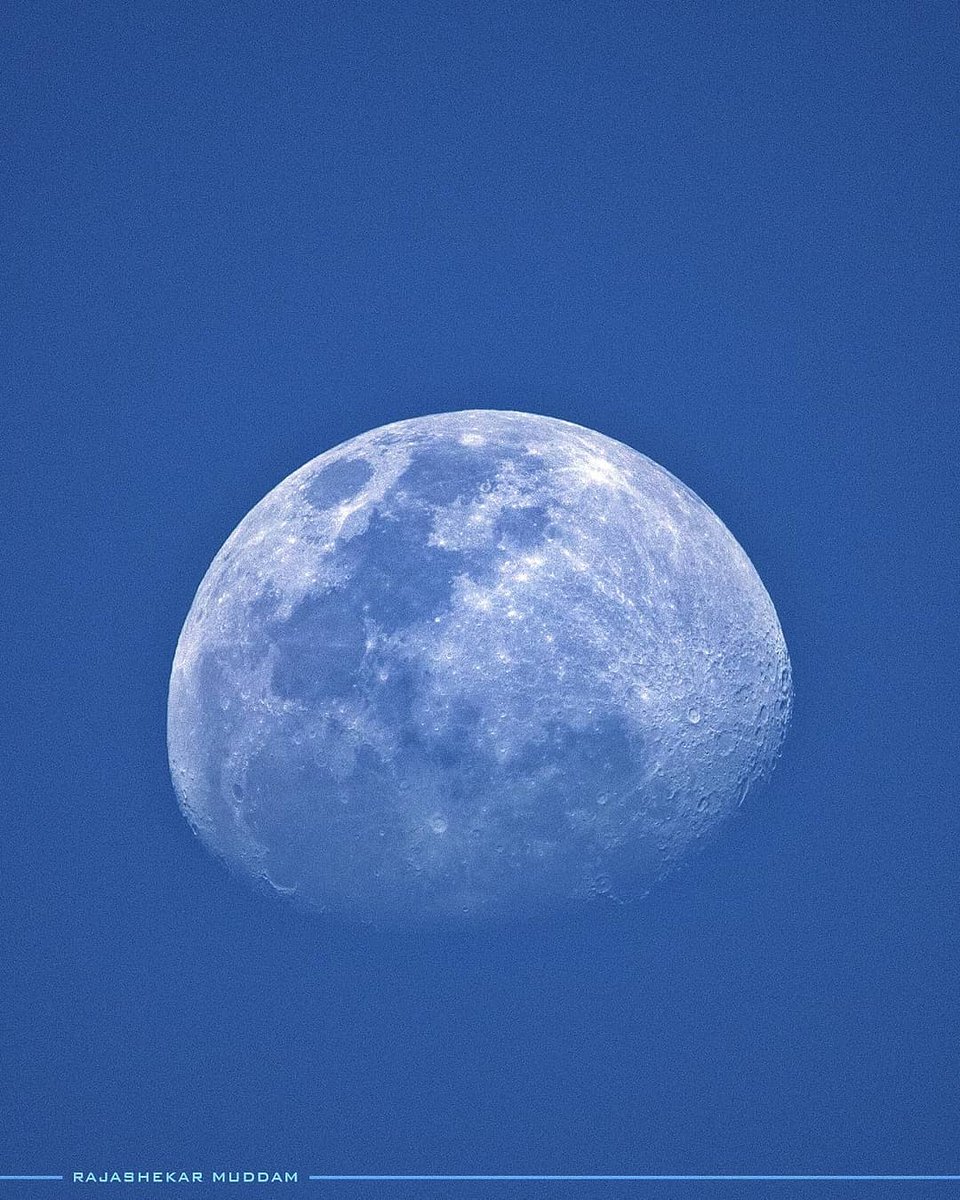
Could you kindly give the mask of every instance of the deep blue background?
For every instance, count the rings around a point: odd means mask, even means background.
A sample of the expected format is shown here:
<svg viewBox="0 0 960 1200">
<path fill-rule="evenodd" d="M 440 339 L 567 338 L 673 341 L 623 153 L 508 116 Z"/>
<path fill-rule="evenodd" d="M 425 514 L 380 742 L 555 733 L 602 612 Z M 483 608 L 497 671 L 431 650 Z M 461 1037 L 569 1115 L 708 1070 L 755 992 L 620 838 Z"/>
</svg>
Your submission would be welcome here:
<svg viewBox="0 0 960 1200">
<path fill-rule="evenodd" d="M 953 3 L 429 3 L 85 3 L 8 4 L 0 18 L 3 118 L 3 754 L 0 1172 L 245 1167 L 324 1172 L 958 1171 L 959 1167 L 957 709 L 958 27 Z M 177 809 L 165 762 L 165 692 L 176 636 L 214 552 L 248 509 L 289 471 L 335 443 L 388 420 L 465 406 L 519 408 L 579 421 L 643 450 L 700 493 L 744 545 L 774 598 L 793 658 L 797 713 L 776 780 L 721 843 L 639 907 L 564 924 L 446 937 L 336 929 L 244 892 L 199 846 Z M 557 1188 L 420 1189 L 324 1189 L 325 1195 L 556 1195 Z M 605 1184 L 604 1197 L 654 1193 Z"/>
</svg>

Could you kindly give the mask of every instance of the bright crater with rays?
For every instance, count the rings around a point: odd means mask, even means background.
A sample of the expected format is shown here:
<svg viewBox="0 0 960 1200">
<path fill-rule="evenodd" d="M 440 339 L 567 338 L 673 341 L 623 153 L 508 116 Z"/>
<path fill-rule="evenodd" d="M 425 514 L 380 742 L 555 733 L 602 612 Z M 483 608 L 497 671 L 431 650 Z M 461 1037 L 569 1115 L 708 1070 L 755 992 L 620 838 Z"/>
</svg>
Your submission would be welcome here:
<svg viewBox="0 0 960 1200">
<path fill-rule="evenodd" d="M 199 588 L 179 640 L 170 683 L 168 737 L 172 773 L 183 811 L 209 849 L 259 885 L 307 907 L 352 917 L 407 921 L 524 915 L 602 895 L 625 899 L 642 893 L 697 840 L 714 829 L 773 768 L 792 703 L 788 655 L 773 604 L 745 553 L 713 512 L 666 470 L 627 446 L 574 424 L 519 412 L 471 411 L 419 418 L 379 428 L 321 455 L 284 480 L 247 515 L 219 552 Z"/>
</svg>

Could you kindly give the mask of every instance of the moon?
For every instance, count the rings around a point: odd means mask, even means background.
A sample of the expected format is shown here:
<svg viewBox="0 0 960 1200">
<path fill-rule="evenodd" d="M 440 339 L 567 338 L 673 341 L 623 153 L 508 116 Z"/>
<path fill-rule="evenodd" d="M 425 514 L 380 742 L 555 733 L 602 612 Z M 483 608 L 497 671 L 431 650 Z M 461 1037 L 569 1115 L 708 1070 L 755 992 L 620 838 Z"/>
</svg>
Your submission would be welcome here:
<svg viewBox="0 0 960 1200">
<path fill-rule="evenodd" d="M 717 829 L 776 764 L 791 709 L 791 665 L 774 605 L 745 553 L 711 509 L 669 472 L 634 449 L 582 426 L 528 413 L 479 410 L 427 416 L 383 426 L 327 451 L 290 475 L 249 512 L 219 551 L 199 587 L 177 645 L 169 689 L 168 744 L 172 776 L 183 812 L 204 844 L 242 876 L 301 907 L 349 919 L 409 922 L 513 917 L 552 911 L 598 898 L 626 901 L 642 895 L 696 843 Z"/>
</svg>

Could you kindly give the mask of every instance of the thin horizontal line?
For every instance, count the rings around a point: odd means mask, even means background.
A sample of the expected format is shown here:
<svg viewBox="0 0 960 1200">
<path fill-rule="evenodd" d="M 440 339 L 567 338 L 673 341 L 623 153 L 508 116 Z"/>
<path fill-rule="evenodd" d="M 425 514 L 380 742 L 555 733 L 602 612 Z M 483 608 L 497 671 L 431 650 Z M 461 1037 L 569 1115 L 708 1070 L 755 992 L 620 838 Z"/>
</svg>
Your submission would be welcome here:
<svg viewBox="0 0 960 1200">
<path fill-rule="evenodd" d="M 627 1174 L 615 1175 L 593 1174 L 565 1175 L 558 1174 L 472 1175 L 309 1175 L 309 1181 L 336 1182 L 388 1181 L 407 1182 L 437 1181 L 442 1182 L 466 1181 L 475 1182 L 495 1181 L 554 1182 L 748 1182 L 789 1181 L 802 1182 L 840 1182 L 849 1181 L 875 1182 L 960 1181 L 960 1174 L 645 1174 Z"/>
<path fill-rule="evenodd" d="M 0 1181 L 62 1181 L 65 1177 L 62 1175 L 0 1175 Z"/>
</svg>

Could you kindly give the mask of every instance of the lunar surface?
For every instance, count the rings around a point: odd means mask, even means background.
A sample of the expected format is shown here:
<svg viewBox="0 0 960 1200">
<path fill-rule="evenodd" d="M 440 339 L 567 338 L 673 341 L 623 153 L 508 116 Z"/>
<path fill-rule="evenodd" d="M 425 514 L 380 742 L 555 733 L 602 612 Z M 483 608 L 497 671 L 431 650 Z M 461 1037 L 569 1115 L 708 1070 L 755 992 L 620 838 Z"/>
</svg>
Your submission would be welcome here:
<svg viewBox="0 0 960 1200">
<path fill-rule="evenodd" d="M 169 692 L 168 739 L 173 778 L 183 811 L 203 842 L 235 870 L 296 904 L 348 918 L 412 921 L 519 916 L 605 896 L 623 900 L 642 894 L 692 845 L 715 829 L 775 764 L 791 708 L 790 665 L 775 608 L 745 553 L 714 513 L 673 475 L 631 448 L 585 428 L 550 418 L 505 411 L 465 411 L 404 421 L 374 430 L 322 454 L 285 479 L 246 516 L 217 555 L 200 586 L 178 642 Z"/>
</svg>

